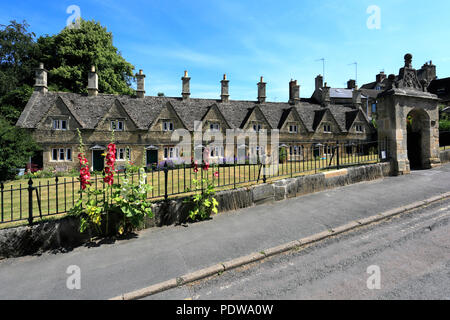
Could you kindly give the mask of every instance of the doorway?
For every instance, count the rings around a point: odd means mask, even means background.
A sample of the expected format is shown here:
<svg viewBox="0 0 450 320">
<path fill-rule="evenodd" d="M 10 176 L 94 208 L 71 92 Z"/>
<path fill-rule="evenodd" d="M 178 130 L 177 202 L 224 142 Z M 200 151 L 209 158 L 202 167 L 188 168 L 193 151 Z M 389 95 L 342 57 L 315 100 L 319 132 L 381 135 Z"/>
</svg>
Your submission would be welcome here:
<svg viewBox="0 0 450 320">
<path fill-rule="evenodd" d="M 104 150 L 93 150 L 93 171 L 97 171 L 98 172 L 103 171 L 104 167 L 104 158 L 103 153 L 104 155 Z"/>
<path fill-rule="evenodd" d="M 406 121 L 407 133 L 407 152 L 411 170 L 412 169 L 427 169 L 427 161 L 430 157 L 429 151 L 430 119 L 426 111 L 419 109 L 414 109 L 408 113 Z"/>
<path fill-rule="evenodd" d="M 153 165 L 158 163 L 158 150 L 146 150 L 146 166 L 149 167 Z"/>
</svg>

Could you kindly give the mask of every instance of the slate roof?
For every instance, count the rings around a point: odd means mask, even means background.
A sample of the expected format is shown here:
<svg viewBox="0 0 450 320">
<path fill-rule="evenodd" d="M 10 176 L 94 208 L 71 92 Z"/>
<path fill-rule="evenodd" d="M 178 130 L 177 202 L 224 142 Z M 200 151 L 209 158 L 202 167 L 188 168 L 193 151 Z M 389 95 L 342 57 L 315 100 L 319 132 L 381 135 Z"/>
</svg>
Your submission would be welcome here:
<svg viewBox="0 0 450 320">
<path fill-rule="evenodd" d="M 315 124 L 319 123 L 326 109 L 308 99 L 303 99 L 295 105 L 281 102 L 270 102 L 260 103 L 252 101 L 231 100 L 225 103 L 215 99 L 202 99 L 192 98 L 184 101 L 181 97 L 161 97 L 147 96 L 142 99 L 132 97 L 107 94 L 100 94 L 96 96 L 90 96 L 79 94 L 60 92 L 49 92 L 45 94 L 34 92 L 17 123 L 17 126 L 31 129 L 36 128 L 41 119 L 45 117 L 51 106 L 59 101 L 63 102 L 84 129 L 94 129 L 111 107 L 118 100 L 137 127 L 142 130 L 148 130 L 165 106 L 169 103 L 178 115 L 188 130 L 193 130 L 194 121 L 200 121 L 212 106 L 216 105 L 226 121 L 231 128 L 242 128 L 255 107 L 260 109 L 272 129 L 281 128 L 290 110 L 294 107 L 310 133 L 315 130 Z M 327 107 L 336 120 L 342 132 L 347 131 L 348 112 L 353 114 L 355 110 L 351 106 L 339 105 L 330 105 Z"/>
</svg>

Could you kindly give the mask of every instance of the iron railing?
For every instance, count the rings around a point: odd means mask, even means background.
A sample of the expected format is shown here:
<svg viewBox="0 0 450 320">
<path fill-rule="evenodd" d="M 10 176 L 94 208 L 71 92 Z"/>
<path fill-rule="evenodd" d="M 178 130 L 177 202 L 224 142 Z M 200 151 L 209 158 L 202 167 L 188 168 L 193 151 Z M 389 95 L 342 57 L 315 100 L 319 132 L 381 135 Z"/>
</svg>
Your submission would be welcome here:
<svg viewBox="0 0 450 320">
<path fill-rule="evenodd" d="M 351 166 L 387 161 L 389 153 L 387 140 L 378 142 L 340 141 L 293 143 L 284 143 L 280 146 L 278 166 L 274 167 L 259 162 L 252 164 L 248 157 L 240 163 L 235 156 L 232 160 L 219 158 L 216 163 L 210 158 L 210 170 L 202 170 L 202 166 L 198 164 L 198 172 L 195 173 L 191 163 L 181 163 L 175 164 L 171 161 L 165 161 L 156 165 L 148 166 L 146 171 L 146 182 L 152 186 L 152 190 L 147 194 L 149 200 L 165 199 L 202 190 L 205 186 L 195 187 L 194 179 L 201 181 L 205 178 L 212 182 L 217 190 L 228 189 L 258 183 L 264 183 L 275 180 L 309 174 L 313 174 L 325 170 L 338 169 Z M 29 220 L 30 225 L 37 219 L 66 213 L 73 207 L 80 196 L 79 191 L 81 187 L 77 177 L 56 177 L 45 179 L 16 180 L 6 183 L 0 183 L 0 224 Z M 92 186 L 98 190 L 106 187 L 102 176 L 93 175 L 90 180 Z M 141 172 L 128 173 L 128 177 L 133 184 L 141 179 Z M 122 183 L 125 173 L 117 172 L 115 176 L 115 183 Z"/>
</svg>

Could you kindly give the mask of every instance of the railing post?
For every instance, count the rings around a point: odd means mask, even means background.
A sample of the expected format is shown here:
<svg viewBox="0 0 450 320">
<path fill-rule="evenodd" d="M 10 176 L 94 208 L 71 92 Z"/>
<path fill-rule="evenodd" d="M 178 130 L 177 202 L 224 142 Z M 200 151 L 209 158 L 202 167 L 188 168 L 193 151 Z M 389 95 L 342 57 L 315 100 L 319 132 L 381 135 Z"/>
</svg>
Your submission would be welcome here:
<svg viewBox="0 0 450 320">
<path fill-rule="evenodd" d="M 340 154 L 339 149 L 339 141 L 337 141 L 336 144 L 336 148 L 337 164 L 337 170 L 341 169 L 340 168 L 340 164 L 339 155 Z"/>
<path fill-rule="evenodd" d="M 30 178 L 28 182 L 28 197 L 29 211 L 29 215 L 28 219 L 29 225 L 32 225 L 33 221 L 33 183 L 32 179 Z"/>
<path fill-rule="evenodd" d="M 5 221 L 4 220 L 4 185 L 2 181 L 0 184 L 1 201 L 1 222 Z"/>
<path fill-rule="evenodd" d="M 165 188 L 164 199 L 167 200 L 168 198 L 168 169 L 167 160 L 164 164 L 164 184 Z"/>
</svg>

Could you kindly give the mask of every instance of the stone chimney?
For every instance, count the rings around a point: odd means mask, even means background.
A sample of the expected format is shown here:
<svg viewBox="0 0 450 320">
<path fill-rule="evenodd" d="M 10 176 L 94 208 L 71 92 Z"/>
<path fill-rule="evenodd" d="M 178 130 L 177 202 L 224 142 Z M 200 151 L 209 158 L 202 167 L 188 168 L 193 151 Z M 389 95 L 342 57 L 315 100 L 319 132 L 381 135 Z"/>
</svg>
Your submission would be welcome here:
<svg viewBox="0 0 450 320">
<path fill-rule="evenodd" d="M 223 80 L 221 80 L 221 101 L 225 103 L 227 103 L 229 100 L 229 80 L 227 80 L 227 77 L 225 73 L 223 76 Z"/>
<path fill-rule="evenodd" d="M 323 87 L 323 77 L 322 75 L 318 75 L 315 79 L 315 90 L 317 91 Z"/>
<path fill-rule="evenodd" d="M 361 89 L 360 91 L 356 85 L 352 93 L 352 101 L 355 108 L 357 109 L 362 106 L 362 98 Z"/>
<path fill-rule="evenodd" d="M 48 92 L 47 79 L 47 71 L 48 70 L 44 69 L 44 64 L 40 63 L 38 68 L 35 69 L 35 81 L 34 90 L 41 93 L 45 93 L 44 94 Z"/>
<path fill-rule="evenodd" d="M 98 94 L 98 76 L 96 72 L 95 66 L 92 66 L 90 71 L 88 74 L 88 95 L 91 96 L 97 96 Z"/>
<path fill-rule="evenodd" d="M 347 83 L 347 89 L 354 89 L 356 86 L 356 81 L 352 79 L 350 79 Z"/>
<path fill-rule="evenodd" d="M 330 92 L 330 87 L 327 86 L 327 83 L 325 83 L 325 84 L 322 88 L 322 106 L 326 107 L 327 106 L 331 103 Z"/>
<path fill-rule="evenodd" d="M 294 104 L 300 101 L 300 87 L 297 83 L 297 80 L 292 80 L 292 78 L 289 84 L 289 102 L 290 104 Z"/>
<path fill-rule="evenodd" d="M 186 71 L 184 71 L 184 76 L 181 78 L 182 82 L 182 94 L 183 100 L 189 100 L 190 96 L 190 77 L 188 77 L 188 72 Z"/>
<path fill-rule="evenodd" d="M 145 96 L 145 74 L 143 74 L 143 70 L 142 69 L 136 74 L 137 82 L 137 87 L 136 94 L 138 98 L 144 98 Z"/>
<path fill-rule="evenodd" d="M 264 103 L 266 100 L 266 82 L 263 81 L 263 76 L 260 77 L 260 82 L 257 84 L 258 88 L 258 102 L 260 103 Z"/>
<path fill-rule="evenodd" d="M 376 74 L 376 81 L 377 83 L 381 83 L 384 79 L 386 79 L 387 76 L 386 75 L 382 70 L 377 76 Z"/>
</svg>

